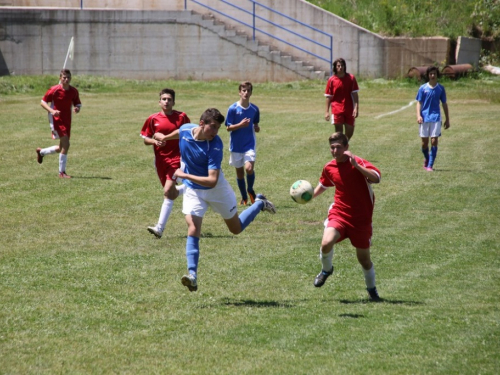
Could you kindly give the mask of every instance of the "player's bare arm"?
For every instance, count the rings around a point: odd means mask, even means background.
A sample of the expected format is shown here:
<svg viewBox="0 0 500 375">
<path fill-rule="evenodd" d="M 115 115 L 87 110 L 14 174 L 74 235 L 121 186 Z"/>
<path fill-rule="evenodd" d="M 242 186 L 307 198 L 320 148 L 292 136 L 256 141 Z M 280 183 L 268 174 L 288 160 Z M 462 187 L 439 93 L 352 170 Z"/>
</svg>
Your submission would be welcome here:
<svg viewBox="0 0 500 375">
<path fill-rule="evenodd" d="M 417 101 L 416 108 L 417 118 L 417 122 L 418 124 L 422 124 L 423 123 L 423 119 L 421 115 L 421 102 Z"/>
<path fill-rule="evenodd" d="M 199 185 L 210 188 L 214 188 L 217 184 L 219 177 L 220 173 L 220 169 L 212 169 L 208 170 L 208 176 L 198 176 L 185 173 L 181 169 L 177 169 L 174 175 L 178 178 L 187 179 Z"/>
<path fill-rule="evenodd" d="M 239 129 L 242 128 L 248 127 L 250 123 L 250 118 L 244 118 L 240 123 L 231 125 L 226 127 L 226 130 L 229 131 L 234 131 Z"/>
<path fill-rule="evenodd" d="M 353 112 L 352 116 L 355 118 L 359 117 L 358 116 L 359 110 L 359 97 L 357 92 L 353 92 L 352 94 L 353 104 Z"/>
<path fill-rule="evenodd" d="M 52 108 L 46 102 L 42 100 L 41 103 L 42 108 L 43 108 L 49 113 L 53 116 L 55 117 L 59 117 L 60 115 L 60 111 Z"/>
<path fill-rule="evenodd" d="M 179 129 L 177 129 L 172 132 L 166 135 L 165 135 L 162 133 L 158 132 L 153 135 L 153 138 L 157 140 L 165 142 L 168 140 L 179 139 Z"/>
<path fill-rule="evenodd" d="M 328 121 L 330 120 L 330 113 L 331 103 L 333 99 L 331 96 L 326 96 L 326 107 L 325 116 L 325 120 Z"/>
<path fill-rule="evenodd" d="M 443 103 L 442 105 L 445 116 L 444 128 L 447 129 L 450 127 L 449 116 L 449 112 L 447 103 Z"/>
<path fill-rule="evenodd" d="M 259 132 L 260 131 L 260 127 L 259 124 L 255 123 L 257 124 L 254 124 L 254 128 L 255 132 Z"/>
<path fill-rule="evenodd" d="M 345 155 L 349 157 L 349 160 L 354 167 L 363 174 L 363 176 L 367 178 L 371 183 L 379 183 L 380 181 L 380 176 L 373 170 L 364 167 L 358 164 L 354 154 L 353 154 L 349 151 L 345 151 L 344 154 Z"/>
<path fill-rule="evenodd" d="M 315 188 L 314 190 L 313 197 L 314 198 L 320 195 L 325 191 L 328 189 L 323 186 L 324 185 L 318 184 Z"/>
</svg>

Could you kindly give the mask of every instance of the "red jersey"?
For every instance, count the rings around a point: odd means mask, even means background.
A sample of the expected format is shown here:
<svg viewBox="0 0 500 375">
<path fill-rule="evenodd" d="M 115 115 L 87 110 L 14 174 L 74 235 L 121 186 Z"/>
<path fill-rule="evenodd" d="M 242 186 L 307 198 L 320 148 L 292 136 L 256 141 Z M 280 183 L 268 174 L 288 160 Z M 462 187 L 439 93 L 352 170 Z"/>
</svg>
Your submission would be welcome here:
<svg viewBox="0 0 500 375">
<path fill-rule="evenodd" d="M 352 74 L 347 73 L 341 78 L 335 75 L 330 77 L 327 83 L 325 91 L 325 96 L 331 96 L 332 100 L 331 104 L 332 114 L 345 113 L 352 114 L 354 107 L 352 96 L 352 93 L 359 91 L 359 87 L 355 78 Z"/>
<path fill-rule="evenodd" d="M 371 224 L 375 200 L 375 197 L 369 181 L 352 165 L 348 158 L 345 162 L 339 163 L 334 159 L 325 165 L 319 183 L 325 187 L 335 187 L 334 203 L 331 208 L 329 214 L 329 220 L 332 216 L 355 226 L 363 226 Z M 356 156 L 356 160 L 358 164 L 368 169 L 374 170 L 380 176 L 380 172 L 377 168 L 367 161 Z"/>
<path fill-rule="evenodd" d="M 52 87 L 47 91 L 42 100 L 47 103 L 51 103 L 51 108 L 60 111 L 60 117 L 55 117 L 51 116 L 51 123 L 57 128 L 62 125 L 69 130 L 72 118 L 72 106 L 76 106 L 81 105 L 78 91 L 75 87 L 71 86 L 66 91 L 61 84 L 59 84 Z"/>
<path fill-rule="evenodd" d="M 152 138 L 154 134 L 158 132 L 167 135 L 180 128 L 182 124 L 190 123 L 190 120 L 185 113 L 173 110 L 171 114 L 167 116 L 162 112 L 157 113 L 150 116 L 148 118 L 145 122 L 140 133 L 143 138 Z M 156 159 L 180 159 L 179 139 L 176 139 L 166 141 L 166 145 L 160 148 L 155 145 L 153 145 Z"/>
</svg>

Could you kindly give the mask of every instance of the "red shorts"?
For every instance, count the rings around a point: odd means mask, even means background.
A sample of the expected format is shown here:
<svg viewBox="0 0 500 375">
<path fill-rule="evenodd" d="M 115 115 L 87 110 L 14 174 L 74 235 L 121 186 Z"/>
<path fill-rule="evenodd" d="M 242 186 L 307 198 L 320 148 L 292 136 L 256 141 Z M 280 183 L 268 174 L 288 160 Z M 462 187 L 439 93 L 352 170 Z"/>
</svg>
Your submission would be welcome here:
<svg viewBox="0 0 500 375">
<path fill-rule="evenodd" d="M 331 227 L 335 229 L 340 233 L 341 237 L 337 242 L 342 242 L 345 238 L 349 238 L 351 243 L 355 248 L 366 249 L 370 248 L 371 244 L 372 230 L 372 225 L 367 225 L 360 227 L 359 226 L 355 227 L 337 218 L 333 218 L 327 222 L 326 227 Z"/>
<path fill-rule="evenodd" d="M 355 122 L 355 118 L 352 115 L 352 113 L 349 114 L 345 112 L 343 112 L 338 114 L 334 114 L 333 119 L 333 124 L 340 125 L 347 124 L 354 127 Z"/>
<path fill-rule="evenodd" d="M 67 126 L 60 124 L 62 125 L 55 125 L 51 126 L 52 134 L 52 139 L 59 139 L 65 136 L 68 136 L 66 137 L 70 138 L 70 127 L 65 127 Z"/>
<path fill-rule="evenodd" d="M 162 186 L 165 186 L 166 180 L 171 180 L 175 181 L 176 179 L 172 178 L 175 172 L 180 166 L 180 159 L 156 159 L 155 162 L 156 170 Z"/>
</svg>

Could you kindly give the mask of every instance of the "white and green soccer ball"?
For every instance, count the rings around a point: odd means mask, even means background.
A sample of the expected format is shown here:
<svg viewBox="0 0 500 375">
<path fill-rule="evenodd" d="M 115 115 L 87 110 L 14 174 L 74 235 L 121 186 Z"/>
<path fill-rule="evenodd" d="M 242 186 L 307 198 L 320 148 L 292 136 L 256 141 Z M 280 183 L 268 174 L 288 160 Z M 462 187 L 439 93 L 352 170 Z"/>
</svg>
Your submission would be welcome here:
<svg viewBox="0 0 500 375">
<path fill-rule="evenodd" d="M 290 191 L 290 195 L 293 200 L 297 203 L 301 204 L 305 204 L 309 202 L 313 197 L 314 190 L 312 186 L 308 181 L 304 180 L 298 180 L 291 185 Z"/>
</svg>

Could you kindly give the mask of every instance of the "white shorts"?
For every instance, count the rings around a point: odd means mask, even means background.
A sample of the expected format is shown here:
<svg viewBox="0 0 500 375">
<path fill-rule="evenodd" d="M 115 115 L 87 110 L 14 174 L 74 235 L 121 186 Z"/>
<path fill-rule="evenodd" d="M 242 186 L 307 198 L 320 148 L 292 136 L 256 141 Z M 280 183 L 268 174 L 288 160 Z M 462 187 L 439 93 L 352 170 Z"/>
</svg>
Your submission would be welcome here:
<svg viewBox="0 0 500 375">
<path fill-rule="evenodd" d="M 222 216 L 224 220 L 231 219 L 237 212 L 237 203 L 234 191 L 221 172 L 217 185 L 211 189 L 194 189 L 187 187 L 183 197 L 183 207 L 182 212 L 186 215 L 190 215 L 199 217 L 203 217 L 209 207 Z"/>
<path fill-rule="evenodd" d="M 420 137 L 424 138 L 431 137 L 440 137 L 441 135 L 441 121 L 437 122 L 429 122 L 420 124 L 420 128 L 419 133 L 420 133 Z"/>
<path fill-rule="evenodd" d="M 230 152 L 230 154 L 229 165 L 234 166 L 232 167 L 239 168 L 244 167 L 245 163 L 248 162 L 254 162 L 256 157 L 256 153 L 255 150 L 251 149 L 244 153 L 232 152 Z"/>
</svg>

